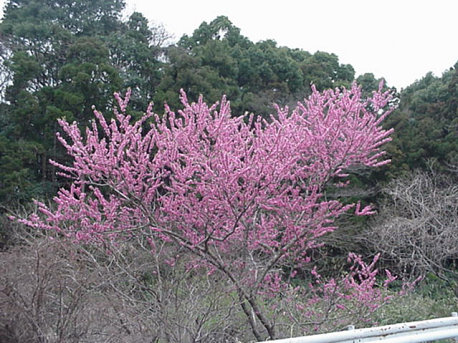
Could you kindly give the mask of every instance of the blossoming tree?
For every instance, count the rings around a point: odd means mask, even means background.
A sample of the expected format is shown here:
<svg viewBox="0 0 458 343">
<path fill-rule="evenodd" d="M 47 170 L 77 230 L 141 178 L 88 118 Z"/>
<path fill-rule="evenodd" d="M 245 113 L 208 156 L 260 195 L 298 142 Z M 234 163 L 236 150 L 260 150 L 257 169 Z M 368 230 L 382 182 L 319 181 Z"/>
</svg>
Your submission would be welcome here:
<svg viewBox="0 0 458 343">
<path fill-rule="evenodd" d="M 58 137 L 73 159 L 72 166 L 53 162 L 71 181 L 71 186 L 59 191 L 52 209 L 39 203 L 40 214 L 23 221 L 30 226 L 57 231 L 80 242 L 105 243 L 140 235 L 148 240 L 153 251 L 160 240 L 187 249 L 190 253 L 189 268 L 202 268 L 228 280 L 239 297 L 241 306 L 257 339 L 276 336 L 274 325 L 259 305 L 259 296 L 288 287 L 283 281 L 286 269 L 290 273 L 302 264 L 310 262 L 309 252 L 319 244 L 318 238 L 336 229 L 334 219 L 354 208 L 356 216 L 373 214 L 371 207 L 360 208 L 360 204 L 343 204 L 338 200 L 325 199 L 325 188 L 330 182 L 345 186 L 346 169 L 357 164 L 372 168 L 388 163 L 381 148 L 392 131 L 383 129 L 381 123 L 390 111 L 390 95 L 379 90 L 369 99 L 361 99 L 361 89 L 355 85 L 349 90 L 328 90 L 321 93 L 313 89 L 311 96 L 293 110 L 276 107 L 276 114 L 267 120 L 252 115 L 232 116 L 226 99 L 210 107 L 200 98 L 197 103 L 189 103 L 184 92 L 180 95 L 184 109 L 174 114 L 167 106 L 164 116 L 153 114 L 150 105 L 144 117 L 134 123 L 127 113 L 129 92 L 124 99 L 116 93 L 119 109 L 115 111 L 115 118 L 109 122 L 95 109 L 96 119 L 83 135 L 76 123 L 58 121 L 69 138 Z M 363 280 L 371 280 L 370 292 L 375 274 L 367 270 L 365 276 L 352 286 L 357 289 Z"/>
</svg>

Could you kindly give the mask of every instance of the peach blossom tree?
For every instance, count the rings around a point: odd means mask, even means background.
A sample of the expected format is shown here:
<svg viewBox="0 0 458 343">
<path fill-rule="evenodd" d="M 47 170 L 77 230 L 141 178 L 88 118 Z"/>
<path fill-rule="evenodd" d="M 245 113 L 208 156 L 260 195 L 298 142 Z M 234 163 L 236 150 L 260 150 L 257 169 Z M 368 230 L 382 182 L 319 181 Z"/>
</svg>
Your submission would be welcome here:
<svg viewBox="0 0 458 343">
<path fill-rule="evenodd" d="M 339 216 L 350 211 L 358 215 L 370 215 L 374 211 L 371 207 L 326 198 L 326 188 L 330 183 L 346 187 L 346 170 L 353 166 L 377 167 L 389 163 L 380 147 L 387 142 L 392 131 L 382 128 L 381 123 L 391 110 L 389 93 L 380 90 L 367 99 L 362 99 L 360 87 L 353 85 L 351 89 L 327 90 L 321 93 L 313 88 L 312 95 L 292 109 L 276 107 L 276 113 L 267 119 L 252 115 L 232 116 L 229 101 L 223 97 L 220 103 L 209 106 L 200 97 L 197 103 L 189 103 L 185 93 L 181 93 L 183 109 L 174 114 L 167 106 L 163 116 L 152 113 L 152 105 L 140 120 L 134 122 L 128 114 L 129 91 L 124 98 L 115 93 L 118 106 L 110 122 L 94 108 L 95 121 L 82 133 L 77 124 L 58 120 L 67 137 L 57 136 L 73 160 L 71 166 L 52 161 L 70 181 L 69 186 L 59 191 L 51 207 L 38 203 L 40 213 L 22 221 L 30 226 L 56 231 L 79 242 L 105 244 L 140 236 L 147 240 L 154 252 L 159 241 L 189 250 L 189 268 L 202 268 L 208 273 L 227 280 L 240 299 L 240 304 L 257 340 L 277 337 L 273 322 L 260 305 L 260 297 L 281 292 L 291 286 L 285 280 L 293 276 L 302 265 L 310 262 L 310 252 L 319 245 L 319 237 L 337 229 L 334 223 Z M 374 286 L 376 271 L 371 263 L 358 272 L 352 271 L 346 278 L 347 289 L 341 296 L 355 295 L 362 302 L 372 303 L 380 294 Z"/>
</svg>

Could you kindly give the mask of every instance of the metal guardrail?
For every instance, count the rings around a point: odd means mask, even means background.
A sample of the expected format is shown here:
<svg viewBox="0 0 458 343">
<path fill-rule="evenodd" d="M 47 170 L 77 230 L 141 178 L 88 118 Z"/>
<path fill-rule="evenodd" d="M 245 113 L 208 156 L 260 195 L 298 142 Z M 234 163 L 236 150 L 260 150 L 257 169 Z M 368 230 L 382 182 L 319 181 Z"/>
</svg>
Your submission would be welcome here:
<svg viewBox="0 0 458 343">
<path fill-rule="evenodd" d="M 382 341 L 384 343 L 404 343 L 427 342 L 442 339 L 453 338 L 454 342 L 458 342 L 458 312 L 453 312 L 451 317 L 447 317 L 421 321 L 409 322 L 370 328 L 355 329 L 349 326 L 349 330 L 316 335 L 267 341 L 271 343 L 361 343 Z"/>
</svg>

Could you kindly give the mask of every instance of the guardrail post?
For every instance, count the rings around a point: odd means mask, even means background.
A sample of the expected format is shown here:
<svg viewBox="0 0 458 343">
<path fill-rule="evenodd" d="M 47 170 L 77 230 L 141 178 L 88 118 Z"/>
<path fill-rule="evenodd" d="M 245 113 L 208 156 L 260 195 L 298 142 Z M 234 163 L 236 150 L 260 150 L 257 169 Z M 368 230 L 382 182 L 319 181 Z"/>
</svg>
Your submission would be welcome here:
<svg viewBox="0 0 458 343">
<path fill-rule="evenodd" d="M 451 315 L 453 317 L 458 317 L 458 312 L 452 312 Z M 454 337 L 453 340 L 455 343 L 458 343 L 458 337 Z"/>
</svg>

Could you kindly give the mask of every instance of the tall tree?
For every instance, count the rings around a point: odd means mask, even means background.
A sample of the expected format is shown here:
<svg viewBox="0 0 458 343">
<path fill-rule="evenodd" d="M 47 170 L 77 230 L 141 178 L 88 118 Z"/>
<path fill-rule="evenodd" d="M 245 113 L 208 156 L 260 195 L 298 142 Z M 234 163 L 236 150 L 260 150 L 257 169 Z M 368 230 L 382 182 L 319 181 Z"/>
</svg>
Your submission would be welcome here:
<svg viewBox="0 0 458 343">
<path fill-rule="evenodd" d="M 121 87 L 118 70 L 112 66 L 109 49 L 106 44 L 107 37 L 114 34 L 119 26 L 121 11 L 124 7 L 124 0 L 71 1 L 67 0 L 10 0 L 6 6 L 3 20 L 0 25 L 1 46 L 4 50 L 3 67 L 10 72 L 4 92 L 4 100 L 0 134 L 3 138 L 0 151 L 0 159 L 16 162 L 12 164 L 6 163 L 0 182 L 4 191 L 1 201 L 13 201 L 51 192 L 57 185 L 57 178 L 54 167 L 49 165 L 48 159 L 62 157 L 62 150 L 57 144 L 54 133 L 57 128 L 57 119 L 63 117 L 85 124 L 90 117 L 92 104 L 104 108 L 110 107 L 111 95 Z M 21 175 L 28 180 L 22 182 L 7 175 L 15 175 L 21 170 Z M 14 152 L 20 150 L 26 158 L 19 158 Z"/>
<path fill-rule="evenodd" d="M 120 26 L 118 34 L 111 35 L 107 43 L 110 49 L 110 57 L 113 64 L 119 72 L 123 82 L 122 89 L 132 88 L 132 96 L 131 107 L 137 111 L 142 112 L 154 98 L 162 75 L 160 71 L 164 66 L 164 62 L 160 61 L 164 53 L 164 44 L 172 37 L 161 25 L 151 26 L 146 18 L 141 13 L 135 12 L 130 15 L 127 21 Z"/>
<path fill-rule="evenodd" d="M 450 165 L 458 165 L 458 112 L 457 108 L 458 88 L 458 63 L 440 76 L 436 77 L 429 73 L 402 91 L 399 108 L 390 119 L 388 123 L 397 129 L 389 149 L 394 152 L 393 163 L 390 170 L 393 175 L 398 175 L 418 168 L 423 169 L 428 169 L 428 160 L 434 160 L 438 162 L 437 166 L 444 171 L 448 169 Z"/>
</svg>

